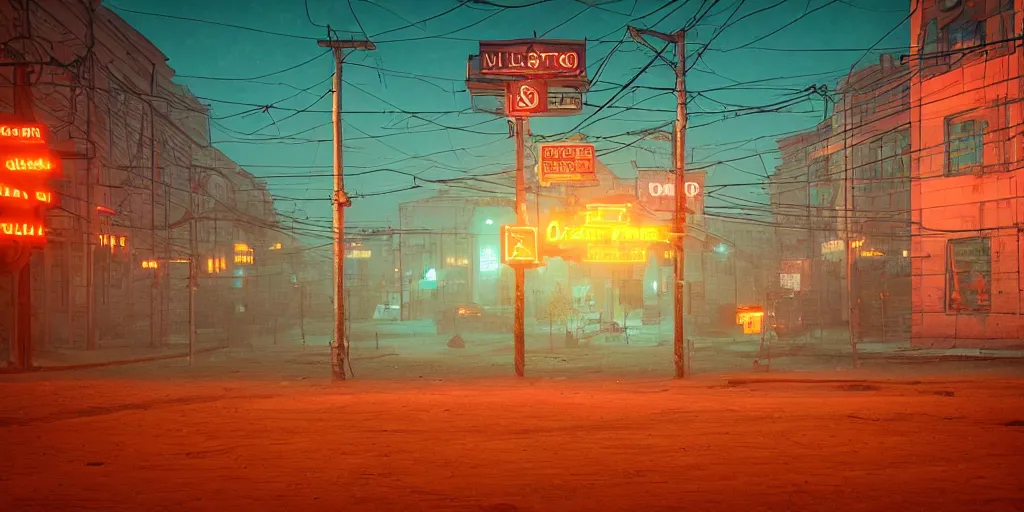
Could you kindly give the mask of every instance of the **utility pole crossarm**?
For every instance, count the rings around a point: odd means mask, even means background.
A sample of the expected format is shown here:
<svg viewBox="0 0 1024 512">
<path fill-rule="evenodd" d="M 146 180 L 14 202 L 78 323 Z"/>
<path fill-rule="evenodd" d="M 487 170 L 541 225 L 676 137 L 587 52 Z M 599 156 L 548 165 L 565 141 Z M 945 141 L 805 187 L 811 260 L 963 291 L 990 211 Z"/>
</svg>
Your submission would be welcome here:
<svg viewBox="0 0 1024 512">
<path fill-rule="evenodd" d="M 317 45 L 324 48 L 345 49 L 354 49 L 370 51 L 376 50 L 375 44 L 368 40 L 351 40 L 347 41 L 339 40 L 318 40 Z"/>
</svg>

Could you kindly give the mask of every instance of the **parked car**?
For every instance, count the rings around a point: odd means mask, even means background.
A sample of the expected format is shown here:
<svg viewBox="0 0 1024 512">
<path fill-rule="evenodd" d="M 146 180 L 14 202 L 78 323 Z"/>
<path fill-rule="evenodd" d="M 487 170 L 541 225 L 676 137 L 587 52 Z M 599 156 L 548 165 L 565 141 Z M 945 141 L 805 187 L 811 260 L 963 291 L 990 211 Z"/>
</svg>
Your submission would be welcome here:
<svg viewBox="0 0 1024 512">
<path fill-rule="evenodd" d="M 438 334 L 456 333 L 462 331 L 493 332 L 511 332 L 513 328 L 513 320 L 511 316 L 488 311 L 478 304 L 470 303 L 465 303 L 446 308 L 437 312 L 435 318 L 436 330 Z"/>
</svg>

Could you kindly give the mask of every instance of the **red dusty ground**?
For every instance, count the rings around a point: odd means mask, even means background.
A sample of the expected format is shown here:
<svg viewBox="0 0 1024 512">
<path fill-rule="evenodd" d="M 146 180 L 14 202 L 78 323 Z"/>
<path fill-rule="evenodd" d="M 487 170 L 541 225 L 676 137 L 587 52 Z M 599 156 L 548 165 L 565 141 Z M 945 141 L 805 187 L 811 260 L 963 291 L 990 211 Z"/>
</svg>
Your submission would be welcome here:
<svg viewBox="0 0 1024 512">
<path fill-rule="evenodd" d="M 1020 510 L 1024 503 L 1024 426 L 1024 399 L 1019 382 L 889 384 L 885 382 L 804 384 L 796 383 L 651 382 L 577 381 L 350 382 L 340 385 L 211 379 L 195 382 L 87 378 L 7 380 L 0 403 L 0 510 L 347 511 L 590 511 L 919 510 L 923 511 Z"/>
</svg>

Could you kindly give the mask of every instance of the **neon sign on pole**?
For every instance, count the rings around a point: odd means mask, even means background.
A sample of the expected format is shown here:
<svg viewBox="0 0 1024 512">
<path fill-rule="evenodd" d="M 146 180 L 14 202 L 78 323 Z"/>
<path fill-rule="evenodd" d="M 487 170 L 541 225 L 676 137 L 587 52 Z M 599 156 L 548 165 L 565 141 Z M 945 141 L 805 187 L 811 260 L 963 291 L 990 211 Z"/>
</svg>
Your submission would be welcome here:
<svg viewBox="0 0 1024 512">
<path fill-rule="evenodd" d="M 538 237 L 537 228 L 530 226 L 523 226 L 503 225 L 502 230 L 502 262 L 510 266 L 530 266 L 539 264 Z"/>
<path fill-rule="evenodd" d="M 506 96 L 505 106 L 507 116 L 517 117 L 546 112 L 548 107 L 547 84 L 541 80 L 532 80 L 530 81 L 513 82 L 506 84 Z"/>
<path fill-rule="evenodd" d="M 481 41 L 479 46 L 480 52 L 481 74 L 488 75 L 540 76 L 551 77 L 575 77 L 585 75 L 586 63 L 586 42 L 579 41 L 512 40 L 514 41 Z"/>
<path fill-rule="evenodd" d="M 543 186 L 553 183 L 596 181 L 596 163 L 594 146 L 590 144 L 542 144 L 539 148 L 539 160 L 537 166 L 537 173 L 538 179 Z"/>
<path fill-rule="evenodd" d="M 575 224 L 568 220 L 553 219 L 549 222 L 544 232 L 545 242 L 552 247 L 553 252 L 561 252 L 560 256 L 581 258 L 583 262 L 596 263 L 639 263 L 648 261 L 650 247 L 654 244 L 666 243 L 669 238 L 669 231 L 666 226 L 656 225 L 635 225 L 631 222 L 630 211 L 632 204 L 588 204 L 585 211 L 575 215 L 584 217 L 582 224 Z"/>
<path fill-rule="evenodd" d="M 45 226 L 40 222 L 32 221 L 28 222 L 12 220 L 0 219 L 0 237 L 9 238 L 29 238 L 36 239 L 41 238 L 45 239 Z"/>
</svg>

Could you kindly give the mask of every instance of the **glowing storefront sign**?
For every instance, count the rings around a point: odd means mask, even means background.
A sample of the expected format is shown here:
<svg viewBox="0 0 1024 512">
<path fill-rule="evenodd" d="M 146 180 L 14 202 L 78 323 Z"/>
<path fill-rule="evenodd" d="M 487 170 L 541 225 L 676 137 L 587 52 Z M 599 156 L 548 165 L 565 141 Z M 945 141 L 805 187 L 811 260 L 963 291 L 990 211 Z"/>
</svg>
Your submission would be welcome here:
<svg viewBox="0 0 1024 512">
<path fill-rule="evenodd" d="M 33 191 L 28 191 L 18 188 L 8 186 L 0 183 L 0 198 L 6 198 L 24 201 L 34 201 L 48 204 L 52 202 L 52 192 L 39 190 Z"/>
<path fill-rule="evenodd" d="M 534 265 L 539 263 L 538 238 L 537 228 L 530 226 L 523 226 L 503 225 L 502 230 L 502 262 L 510 266 L 521 265 Z"/>
<path fill-rule="evenodd" d="M 586 66 L 586 41 L 511 40 L 513 41 L 481 41 L 479 46 L 481 73 L 485 75 L 505 75 L 563 77 L 574 77 L 584 75 Z"/>
<path fill-rule="evenodd" d="M 543 186 L 553 183 L 592 181 L 597 180 L 595 167 L 596 163 L 594 146 L 590 144 L 570 144 L 559 143 L 555 144 L 542 144 L 539 148 L 539 160 L 537 166 L 537 173 L 538 179 Z"/>
<path fill-rule="evenodd" d="M 5 157 L 4 164 L 5 169 L 14 172 L 30 172 L 47 173 L 55 169 L 55 162 L 47 156 L 36 156 L 32 157 Z"/>
<path fill-rule="evenodd" d="M 345 252 L 345 257 L 349 259 L 370 259 L 372 256 L 372 251 L 368 249 L 347 249 Z"/>
<path fill-rule="evenodd" d="M 645 247 L 601 246 L 594 246 L 588 245 L 586 249 L 586 255 L 583 260 L 585 263 L 645 263 L 648 259 L 648 251 Z"/>
<path fill-rule="evenodd" d="M 153 270 L 158 269 L 159 265 L 156 260 L 143 260 L 141 263 L 141 267 L 144 269 Z"/>
<path fill-rule="evenodd" d="M 0 125 L 0 144 L 9 144 L 13 143 L 17 144 L 30 143 L 43 144 L 46 139 L 46 131 L 42 124 L 34 123 L 14 124 L 4 123 Z"/>
<path fill-rule="evenodd" d="M 736 309 L 736 323 L 743 326 L 744 334 L 754 334 L 762 332 L 764 312 L 762 307 L 758 306 L 743 306 Z"/>
<path fill-rule="evenodd" d="M 254 251 L 247 244 L 241 243 L 236 243 L 234 246 L 234 263 L 237 265 L 250 265 L 254 264 Z"/>
<path fill-rule="evenodd" d="M 33 222 L 10 221 L 0 220 L 0 236 L 19 238 L 45 238 L 45 228 L 41 223 Z"/>
<path fill-rule="evenodd" d="M 544 232 L 545 242 L 559 249 L 569 251 L 565 256 L 569 256 L 577 250 L 583 252 L 582 261 L 594 263 L 638 263 L 647 261 L 651 244 L 666 243 L 669 238 L 669 230 L 667 226 L 651 225 L 633 225 L 630 216 L 631 204 L 588 204 L 585 211 L 581 212 L 584 222 L 580 224 L 569 224 L 569 222 L 556 219 L 549 222 Z"/>
</svg>

